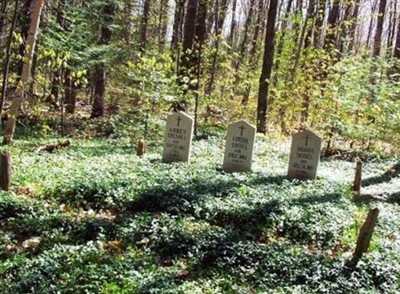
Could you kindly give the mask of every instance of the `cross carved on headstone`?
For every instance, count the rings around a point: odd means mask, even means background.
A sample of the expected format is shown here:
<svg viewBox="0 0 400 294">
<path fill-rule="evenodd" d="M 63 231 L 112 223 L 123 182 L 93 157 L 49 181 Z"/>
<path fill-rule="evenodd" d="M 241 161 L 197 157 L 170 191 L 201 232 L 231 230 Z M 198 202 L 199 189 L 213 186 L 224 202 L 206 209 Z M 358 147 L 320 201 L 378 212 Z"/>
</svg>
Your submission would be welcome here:
<svg viewBox="0 0 400 294">
<path fill-rule="evenodd" d="M 178 116 L 177 121 L 177 127 L 181 126 L 180 125 L 180 121 L 182 120 L 180 116 Z"/>
<path fill-rule="evenodd" d="M 308 146 L 308 140 L 309 138 L 308 133 L 306 137 L 303 137 L 306 139 L 305 144 L 305 146 Z"/>
<path fill-rule="evenodd" d="M 241 132 L 240 136 L 243 136 L 243 130 L 246 128 L 242 125 L 242 126 L 238 128 L 242 131 Z"/>
</svg>

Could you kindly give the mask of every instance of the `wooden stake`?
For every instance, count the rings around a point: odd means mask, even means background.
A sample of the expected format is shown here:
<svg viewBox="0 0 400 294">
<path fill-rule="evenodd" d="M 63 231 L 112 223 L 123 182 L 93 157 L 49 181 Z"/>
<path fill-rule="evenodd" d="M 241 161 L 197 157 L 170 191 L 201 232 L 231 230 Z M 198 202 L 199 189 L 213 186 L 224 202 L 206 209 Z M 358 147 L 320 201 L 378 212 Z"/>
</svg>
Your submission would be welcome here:
<svg viewBox="0 0 400 294">
<path fill-rule="evenodd" d="M 352 189 L 353 189 L 353 193 L 357 196 L 361 195 L 360 194 L 361 187 L 362 169 L 362 163 L 361 159 L 357 157 L 356 160 L 356 168 L 354 181 Z"/>
<path fill-rule="evenodd" d="M 137 154 L 138 156 L 142 156 L 146 151 L 147 146 L 147 142 L 142 138 L 141 140 L 140 138 L 137 148 Z"/>
<path fill-rule="evenodd" d="M 0 188 L 5 191 L 9 191 L 11 183 L 11 164 L 10 153 L 6 151 L 5 151 L 0 154 L 0 173 L 1 171 L 0 178 Z"/>
<path fill-rule="evenodd" d="M 365 252 L 367 251 L 371 240 L 374 228 L 376 224 L 379 213 L 379 208 L 373 208 L 375 209 L 370 209 L 366 219 L 360 230 L 355 250 L 354 250 L 352 259 L 345 264 L 350 267 L 354 267 L 362 257 Z"/>
</svg>

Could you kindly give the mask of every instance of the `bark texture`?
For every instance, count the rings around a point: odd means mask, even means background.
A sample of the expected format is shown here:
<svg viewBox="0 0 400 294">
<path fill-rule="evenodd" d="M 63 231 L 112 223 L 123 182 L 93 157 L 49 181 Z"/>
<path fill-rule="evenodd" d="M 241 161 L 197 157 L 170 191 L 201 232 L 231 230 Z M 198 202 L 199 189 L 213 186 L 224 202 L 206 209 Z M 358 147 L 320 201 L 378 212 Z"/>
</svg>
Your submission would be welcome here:
<svg viewBox="0 0 400 294">
<path fill-rule="evenodd" d="M 267 120 L 268 98 L 268 93 L 273 63 L 274 52 L 275 42 L 275 25 L 277 13 L 277 9 L 278 1 L 271 0 L 269 5 L 267 25 L 265 37 L 264 53 L 263 60 L 263 65 L 261 74 L 259 82 L 258 101 L 257 110 L 257 132 L 265 134 L 267 130 Z"/>
<path fill-rule="evenodd" d="M 35 0 L 32 5 L 31 21 L 30 24 L 29 32 L 25 49 L 24 60 L 21 77 L 19 82 L 17 88 L 16 94 L 12 102 L 6 127 L 6 131 L 4 137 L 4 144 L 8 144 L 12 142 L 15 130 L 17 116 L 23 100 L 24 96 L 25 88 L 28 82 L 30 75 L 32 60 L 35 48 L 36 43 L 36 39 L 39 27 L 40 21 L 40 17 L 41 13 L 45 0 Z"/>
</svg>

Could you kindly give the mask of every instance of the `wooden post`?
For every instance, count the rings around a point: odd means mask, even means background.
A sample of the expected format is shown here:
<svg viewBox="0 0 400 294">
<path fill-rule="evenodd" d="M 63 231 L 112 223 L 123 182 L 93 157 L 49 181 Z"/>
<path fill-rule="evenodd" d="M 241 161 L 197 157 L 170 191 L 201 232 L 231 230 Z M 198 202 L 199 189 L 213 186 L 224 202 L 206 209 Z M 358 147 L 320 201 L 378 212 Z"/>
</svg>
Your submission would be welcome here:
<svg viewBox="0 0 400 294">
<path fill-rule="evenodd" d="M 361 187 L 362 169 L 362 163 L 361 159 L 357 157 L 356 160 L 356 168 L 354 181 L 352 189 L 355 196 L 359 196 L 360 194 Z"/>
<path fill-rule="evenodd" d="M 140 138 L 137 148 L 137 155 L 140 156 L 141 156 L 146 152 L 147 142 L 142 138 L 141 140 Z"/>
<path fill-rule="evenodd" d="M 9 152 L 5 151 L 0 154 L 0 188 L 5 191 L 9 191 L 11 182 L 11 161 Z"/>
<path fill-rule="evenodd" d="M 375 209 L 370 209 L 366 219 L 360 230 L 355 250 L 354 250 L 352 258 L 345 264 L 350 267 L 354 267 L 362 257 L 363 255 L 368 249 L 372 236 L 374 228 L 376 224 L 379 213 L 379 208 L 373 208 Z"/>
</svg>

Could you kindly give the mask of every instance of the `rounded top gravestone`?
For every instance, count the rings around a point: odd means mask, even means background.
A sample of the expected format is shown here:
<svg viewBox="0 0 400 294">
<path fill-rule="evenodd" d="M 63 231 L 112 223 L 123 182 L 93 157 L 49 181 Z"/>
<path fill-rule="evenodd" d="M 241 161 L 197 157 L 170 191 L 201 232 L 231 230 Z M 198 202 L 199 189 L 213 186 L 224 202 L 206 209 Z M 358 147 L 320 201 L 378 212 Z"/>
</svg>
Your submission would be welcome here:
<svg viewBox="0 0 400 294">
<path fill-rule="evenodd" d="M 290 156 L 288 172 L 288 178 L 294 178 L 302 180 L 315 179 L 317 173 L 317 169 L 319 161 L 322 139 L 317 135 L 311 131 L 305 130 L 293 135 L 292 134 L 292 139 Z"/>
<path fill-rule="evenodd" d="M 251 171 L 252 163 L 253 148 L 255 139 L 256 128 L 244 120 L 240 120 L 229 125 L 227 131 L 223 168 L 227 172 L 236 172 Z"/>
<path fill-rule="evenodd" d="M 164 147 L 163 151 L 162 162 L 168 163 L 173 162 L 188 162 L 190 159 L 190 154 L 193 132 L 194 120 L 184 112 L 178 110 L 178 112 L 170 114 L 167 119 L 165 135 L 164 140 Z"/>
</svg>

